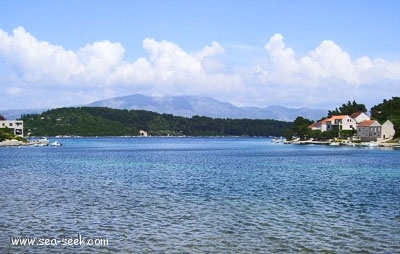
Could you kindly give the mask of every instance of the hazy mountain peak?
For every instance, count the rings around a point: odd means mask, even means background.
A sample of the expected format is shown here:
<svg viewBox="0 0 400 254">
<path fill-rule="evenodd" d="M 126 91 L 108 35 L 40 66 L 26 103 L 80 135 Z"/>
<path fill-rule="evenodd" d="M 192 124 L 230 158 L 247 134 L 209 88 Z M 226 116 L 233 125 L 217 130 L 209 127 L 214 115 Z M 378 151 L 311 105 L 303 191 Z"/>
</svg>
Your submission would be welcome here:
<svg viewBox="0 0 400 254">
<path fill-rule="evenodd" d="M 120 109 L 125 109 L 146 110 L 161 113 L 172 114 L 178 116 L 191 117 L 195 115 L 217 118 L 248 119 L 272 119 L 286 121 L 293 121 L 298 115 L 312 120 L 318 120 L 327 115 L 327 110 L 321 109 L 313 109 L 305 107 L 299 108 L 289 108 L 279 105 L 273 105 L 262 108 L 254 107 L 238 107 L 226 102 L 222 102 L 212 98 L 200 96 L 192 96 L 188 95 L 180 96 L 147 96 L 139 94 L 133 94 L 131 95 L 116 97 L 108 99 L 96 101 L 85 106 L 93 106 L 106 107 Z M 19 118 L 22 114 L 35 113 L 39 113 L 45 111 L 44 109 L 27 109 L 25 110 L 8 110 L 0 111 L 0 114 L 11 120 Z"/>
<path fill-rule="evenodd" d="M 190 117 L 195 115 L 206 116 L 216 118 L 229 118 L 238 119 L 242 118 L 255 119 L 273 119 L 285 121 L 292 121 L 298 116 L 302 116 L 309 119 L 316 120 L 326 115 L 327 111 L 322 109 L 298 108 L 289 108 L 278 105 L 274 105 L 263 108 L 251 107 L 238 107 L 226 102 L 222 102 L 212 98 L 207 97 L 186 95 L 182 96 L 147 96 L 139 94 L 125 96 L 112 98 L 98 101 L 88 104 L 88 106 L 101 106 L 120 109 L 133 109 L 154 111 L 154 112 L 171 114 L 179 116 Z"/>
</svg>

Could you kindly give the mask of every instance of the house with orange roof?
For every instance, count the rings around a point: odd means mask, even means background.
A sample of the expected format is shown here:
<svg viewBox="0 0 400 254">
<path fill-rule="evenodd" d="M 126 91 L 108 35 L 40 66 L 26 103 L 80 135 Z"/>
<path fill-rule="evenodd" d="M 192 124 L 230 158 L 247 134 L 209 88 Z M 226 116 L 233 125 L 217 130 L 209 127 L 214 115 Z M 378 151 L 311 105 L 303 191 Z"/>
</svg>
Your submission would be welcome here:
<svg viewBox="0 0 400 254">
<path fill-rule="evenodd" d="M 333 116 L 327 120 L 329 121 L 331 126 L 338 126 L 338 129 L 341 130 L 352 130 L 356 128 L 356 123 L 354 119 L 347 115 L 336 115 L 338 116 Z"/>
<path fill-rule="evenodd" d="M 326 118 L 313 124 L 309 126 L 310 129 L 315 130 L 319 130 L 322 132 L 336 129 L 337 130 L 351 130 L 356 129 L 356 123 L 354 119 L 347 115 L 336 115 L 338 116 L 333 116 L 329 118 Z"/>
<path fill-rule="evenodd" d="M 314 123 L 309 126 L 310 129 L 314 130 L 318 130 L 322 132 L 327 131 L 330 127 L 331 126 L 327 124 L 327 122 L 328 118 L 326 118 L 322 120 Z"/>
<path fill-rule="evenodd" d="M 376 120 L 366 120 L 357 125 L 357 136 L 363 141 L 377 141 L 381 136 L 382 127 L 380 123 Z"/>
</svg>

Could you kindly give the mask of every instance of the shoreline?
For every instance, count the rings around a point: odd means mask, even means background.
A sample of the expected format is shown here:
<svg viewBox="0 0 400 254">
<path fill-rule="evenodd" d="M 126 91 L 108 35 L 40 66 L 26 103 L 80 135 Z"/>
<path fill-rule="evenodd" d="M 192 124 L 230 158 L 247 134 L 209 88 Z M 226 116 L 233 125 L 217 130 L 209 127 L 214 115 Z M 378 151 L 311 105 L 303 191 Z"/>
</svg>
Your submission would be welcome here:
<svg viewBox="0 0 400 254">
<path fill-rule="evenodd" d="M 1 142 L 0 143 L 0 147 L 5 147 L 22 146 L 27 146 L 30 144 L 27 142 L 19 141 L 15 139 L 10 139 L 12 140 L 5 140 Z"/>
<path fill-rule="evenodd" d="M 366 147 L 365 144 L 366 143 L 370 143 L 368 142 L 346 143 L 329 141 L 320 141 L 307 140 L 303 141 L 296 141 L 288 144 L 307 145 L 333 145 L 340 146 L 359 147 Z M 379 147 L 392 148 L 399 145 L 399 143 L 387 142 L 372 142 L 374 143 Z"/>
</svg>

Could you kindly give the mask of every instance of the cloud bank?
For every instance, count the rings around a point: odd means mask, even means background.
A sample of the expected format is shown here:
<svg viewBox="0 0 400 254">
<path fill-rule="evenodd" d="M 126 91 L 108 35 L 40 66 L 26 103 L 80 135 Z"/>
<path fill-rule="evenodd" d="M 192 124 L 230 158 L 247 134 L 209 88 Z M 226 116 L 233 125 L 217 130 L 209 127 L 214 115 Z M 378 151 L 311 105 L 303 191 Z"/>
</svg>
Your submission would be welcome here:
<svg viewBox="0 0 400 254">
<path fill-rule="evenodd" d="M 52 107 L 83 104 L 96 100 L 114 96 L 141 93 L 148 95 L 176 95 L 189 94 L 209 96 L 241 105 L 265 106 L 275 104 L 290 106 L 299 106 L 306 105 L 316 107 L 331 105 L 340 106 L 344 101 L 356 99 L 359 103 L 379 102 L 384 98 L 388 98 L 400 94 L 400 62 L 391 62 L 380 58 L 372 59 L 366 56 L 355 59 L 332 41 L 326 40 L 304 56 L 297 56 L 292 48 L 286 46 L 282 34 L 274 34 L 264 47 L 263 61 L 254 66 L 237 68 L 224 61 L 223 56 L 230 53 L 221 45 L 214 41 L 197 52 L 187 52 L 175 43 L 167 41 L 158 41 L 152 38 L 145 38 L 141 45 L 148 54 L 133 61 L 125 61 L 125 49 L 120 43 L 101 41 L 86 45 L 77 50 L 69 50 L 60 46 L 39 40 L 20 27 L 9 34 L 0 29 L 0 86 L 6 98 L 2 108 Z"/>
</svg>

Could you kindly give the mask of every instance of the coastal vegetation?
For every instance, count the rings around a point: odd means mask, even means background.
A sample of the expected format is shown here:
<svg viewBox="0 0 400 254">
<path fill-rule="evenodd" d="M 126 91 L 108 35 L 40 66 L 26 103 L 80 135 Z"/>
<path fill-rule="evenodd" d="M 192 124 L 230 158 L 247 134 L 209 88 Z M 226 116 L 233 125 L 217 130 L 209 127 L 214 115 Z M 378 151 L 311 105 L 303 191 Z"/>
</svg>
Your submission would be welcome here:
<svg viewBox="0 0 400 254">
<path fill-rule="evenodd" d="M 0 128 L 0 142 L 1 142 L 5 140 L 13 139 L 14 137 L 11 133 L 8 128 Z"/>
<path fill-rule="evenodd" d="M 5 127 L 7 128 L 0 128 L 0 142 L 2 142 L 6 140 L 15 140 L 23 142 L 26 142 L 26 139 L 22 137 L 14 135 L 9 128 Z"/>
<path fill-rule="evenodd" d="M 283 135 L 283 130 L 291 127 L 293 123 L 275 120 L 231 119 L 227 119 L 213 118 L 201 116 L 194 116 L 190 118 L 174 116 L 170 114 L 161 114 L 153 112 L 141 110 L 126 110 L 114 109 L 103 107 L 71 107 L 54 109 L 38 114 L 30 114 L 21 116 L 24 123 L 25 133 L 34 136 L 54 136 L 58 135 L 97 136 L 138 136 L 140 130 L 146 131 L 149 135 L 156 136 L 258 136 L 279 136 Z"/>
</svg>

